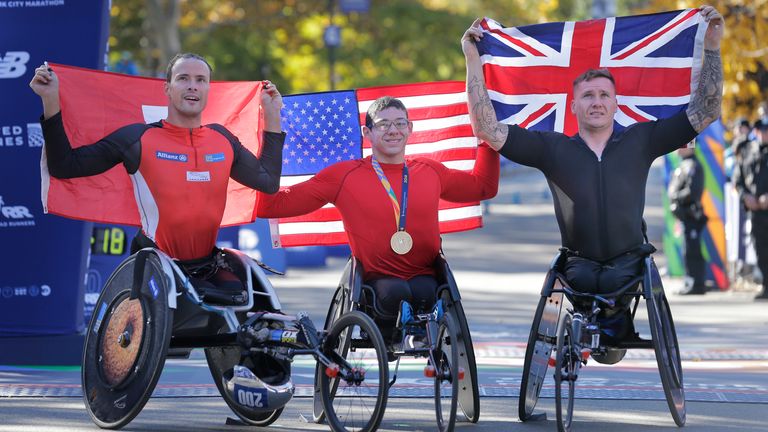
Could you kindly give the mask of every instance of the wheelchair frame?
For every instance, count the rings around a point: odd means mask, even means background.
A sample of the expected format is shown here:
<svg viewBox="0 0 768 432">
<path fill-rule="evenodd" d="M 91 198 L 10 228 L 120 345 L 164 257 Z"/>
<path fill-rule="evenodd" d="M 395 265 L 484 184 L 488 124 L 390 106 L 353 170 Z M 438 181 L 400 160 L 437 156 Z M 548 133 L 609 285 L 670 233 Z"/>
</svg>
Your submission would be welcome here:
<svg viewBox="0 0 768 432">
<path fill-rule="evenodd" d="M 388 373 L 384 342 L 373 321 L 362 313 L 352 312 L 340 318 L 334 327 L 318 332 L 305 313 L 294 317 L 282 314 L 277 294 L 258 263 L 239 251 L 232 249 L 221 250 L 228 256 L 247 293 L 246 304 L 227 306 L 206 303 L 183 270 L 162 251 L 146 247 L 125 260 L 110 277 L 101 294 L 87 333 L 83 356 L 82 380 L 85 405 L 94 423 L 103 428 L 117 429 L 129 423 L 143 408 L 157 383 L 170 349 L 177 356 L 187 357 L 192 348 L 205 348 L 206 359 L 217 387 L 228 406 L 246 425 L 267 426 L 278 418 L 284 408 L 268 411 L 252 409 L 234 398 L 227 389 L 224 372 L 251 359 L 250 354 L 259 353 L 287 362 L 297 355 L 312 355 L 328 374 L 358 386 L 365 382 L 365 370 L 349 363 L 337 346 L 355 327 L 367 334 L 367 342 L 375 350 L 378 363 L 377 376 L 380 382 L 387 383 Z M 387 393 L 383 390 L 375 392 L 376 400 L 368 422 L 355 430 L 372 431 L 378 427 L 383 416 Z M 343 431 L 347 428 L 329 403 L 328 380 L 320 380 L 319 391 L 332 414 L 330 424 L 333 430 Z M 256 337 L 255 325 L 279 332 L 277 339 Z"/>
<path fill-rule="evenodd" d="M 443 300 L 446 315 L 450 315 L 451 324 L 445 324 L 446 331 L 456 333 L 454 339 L 458 348 L 458 370 L 463 369 L 464 373 L 458 381 L 458 405 L 469 422 L 475 423 L 479 420 L 480 409 L 477 370 L 471 336 L 456 282 L 445 258 L 441 251 L 434 264 L 437 273 L 438 285 L 437 290 L 438 298 Z M 368 309 L 383 316 L 371 316 L 375 319 L 380 317 L 392 319 L 396 317 L 385 314 L 378 309 L 374 300 L 372 305 L 363 305 L 363 290 L 369 290 L 373 293 L 373 288 L 363 283 L 364 270 L 359 260 L 351 256 L 344 270 L 339 284 L 334 294 L 326 317 L 325 328 L 329 328 L 339 316 L 352 310 L 361 311 Z M 315 390 L 314 407 L 314 421 L 321 422 L 324 417 L 323 408 Z M 452 429 L 455 421 L 455 414 L 446 424 L 440 417 L 440 412 L 437 412 L 439 428 L 443 429 L 444 422 L 446 430 Z M 390 354 L 396 356 L 417 354 L 417 350 L 396 352 L 388 350 Z M 318 367 L 315 374 L 316 378 L 322 375 Z M 389 385 L 395 384 L 396 372 Z M 436 396 L 436 405 L 440 403 Z"/>
<path fill-rule="evenodd" d="M 523 421 L 541 418 L 533 413 L 542 388 L 548 366 L 555 366 L 556 400 L 558 427 L 560 431 L 570 431 L 573 407 L 573 394 L 576 380 L 581 364 L 586 364 L 585 351 L 589 354 L 613 354 L 616 361 L 621 360 L 626 349 L 654 349 L 661 380 L 670 413 L 678 426 L 684 426 L 686 419 L 685 397 L 680 353 L 672 317 L 659 273 L 652 256 L 645 256 L 643 273 L 614 292 L 600 295 L 580 293 L 570 289 L 559 270 L 565 262 L 565 254 L 561 252 L 553 260 L 542 287 L 540 300 L 535 313 L 526 350 L 518 409 L 519 418 Z M 645 299 L 648 315 L 651 338 L 621 342 L 612 347 L 585 340 L 600 334 L 596 318 L 602 304 L 612 308 L 620 296 L 633 296 L 631 316 L 633 320 L 641 297 Z M 568 384 L 569 401 L 564 405 L 561 385 L 564 380 Z M 561 319 L 563 297 L 567 298 L 573 307 L 567 309 Z M 591 308 L 583 306 L 585 299 L 589 301 Z M 551 358 L 554 348 L 555 354 L 554 362 Z"/>
</svg>

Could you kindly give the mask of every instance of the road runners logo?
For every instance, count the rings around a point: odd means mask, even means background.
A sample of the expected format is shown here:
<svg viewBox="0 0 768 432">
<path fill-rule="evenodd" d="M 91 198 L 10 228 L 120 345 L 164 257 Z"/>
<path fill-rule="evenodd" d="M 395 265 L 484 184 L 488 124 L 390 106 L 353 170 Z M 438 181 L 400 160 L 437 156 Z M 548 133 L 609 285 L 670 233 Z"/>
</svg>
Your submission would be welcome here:
<svg viewBox="0 0 768 432">
<path fill-rule="evenodd" d="M 11 79 L 21 77 L 27 70 L 26 64 L 30 59 L 30 53 L 23 51 L 8 51 L 0 60 L 0 79 Z"/>
<path fill-rule="evenodd" d="M 0 196 L 0 215 L 3 215 L 0 219 L 0 228 L 6 227 L 35 226 L 34 218 L 27 207 L 23 206 L 6 206 L 2 196 Z"/>
</svg>

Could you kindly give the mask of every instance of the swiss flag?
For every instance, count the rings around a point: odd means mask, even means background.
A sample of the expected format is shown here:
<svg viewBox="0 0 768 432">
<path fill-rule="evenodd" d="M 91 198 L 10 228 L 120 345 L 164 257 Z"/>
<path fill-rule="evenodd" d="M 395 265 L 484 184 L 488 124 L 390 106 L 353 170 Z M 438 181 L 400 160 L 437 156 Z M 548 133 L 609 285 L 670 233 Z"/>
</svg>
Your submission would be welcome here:
<svg viewBox="0 0 768 432">
<path fill-rule="evenodd" d="M 55 64 L 50 64 L 60 81 L 60 97 L 64 126 L 73 148 L 94 143 L 122 126 L 134 123 L 153 123 L 167 116 L 167 98 L 164 92 L 164 80 L 98 71 Z M 43 208 L 48 212 L 70 218 L 106 223 L 141 226 L 131 179 L 121 164 L 106 172 L 95 176 L 64 180 L 49 177 L 44 152 L 41 164 Z M 246 148 L 258 156 L 263 126 L 260 110 L 262 81 L 252 82 L 212 82 L 207 106 L 202 117 L 202 124 L 218 123 L 230 130 Z M 226 209 L 221 224 L 227 226 L 251 222 L 255 219 L 254 212 L 257 196 L 257 192 L 230 179 Z"/>
</svg>

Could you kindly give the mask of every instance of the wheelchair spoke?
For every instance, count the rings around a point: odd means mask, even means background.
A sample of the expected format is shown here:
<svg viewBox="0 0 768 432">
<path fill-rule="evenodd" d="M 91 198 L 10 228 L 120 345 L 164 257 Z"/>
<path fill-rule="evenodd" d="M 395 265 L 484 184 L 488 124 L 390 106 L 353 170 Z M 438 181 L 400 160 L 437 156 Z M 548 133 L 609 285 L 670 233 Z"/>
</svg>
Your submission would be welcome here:
<svg viewBox="0 0 768 432">
<path fill-rule="evenodd" d="M 353 311 L 341 316 L 332 326 L 324 343 L 323 353 L 330 358 L 342 357 L 344 364 L 335 377 L 331 377 L 324 373 L 320 376 L 320 388 L 325 414 L 332 429 L 336 431 L 373 431 L 378 427 L 385 409 L 387 394 L 388 368 L 384 343 L 373 321 L 361 312 Z M 372 349 L 364 347 L 360 344 L 353 343 L 363 331 L 367 334 Z"/>
</svg>

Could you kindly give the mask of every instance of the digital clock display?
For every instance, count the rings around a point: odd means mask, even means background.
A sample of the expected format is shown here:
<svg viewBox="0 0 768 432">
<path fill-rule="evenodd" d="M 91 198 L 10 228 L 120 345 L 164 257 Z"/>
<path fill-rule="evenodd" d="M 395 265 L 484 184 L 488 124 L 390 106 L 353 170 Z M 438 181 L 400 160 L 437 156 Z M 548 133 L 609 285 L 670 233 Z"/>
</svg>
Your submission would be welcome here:
<svg viewBox="0 0 768 432">
<path fill-rule="evenodd" d="M 123 255 L 126 251 L 126 234 L 124 229 L 119 227 L 100 227 L 98 226 L 93 229 L 91 240 L 91 253 L 94 255 Z"/>
</svg>

